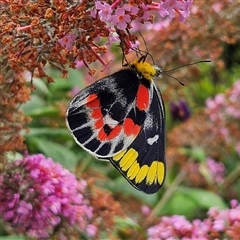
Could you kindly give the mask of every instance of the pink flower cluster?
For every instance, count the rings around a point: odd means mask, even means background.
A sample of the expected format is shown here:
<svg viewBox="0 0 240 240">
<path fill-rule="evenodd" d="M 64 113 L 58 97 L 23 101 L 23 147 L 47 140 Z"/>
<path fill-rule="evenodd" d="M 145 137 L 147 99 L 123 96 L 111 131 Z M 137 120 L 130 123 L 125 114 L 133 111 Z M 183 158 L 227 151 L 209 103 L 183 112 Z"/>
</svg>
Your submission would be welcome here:
<svg viewBox="0 0 240 240">
<path fill-rule="evenodd" d="M 208 217 L 204 220 L 196 219 L 191 222 L 187 220 L 184 216 L 175 215 L 171 217 L 162 217 L 160 221 L 157 225 L 153 226 L 148 229 L 148 240 L 162 240 L 166 239 L 171 240 L 179 239 L 186 240 L 199 239 L 203 240 L 214 239 L 239 239 L 240 233 L 240 204 L 236 200 L 232 200 L 230 209 L 221 210 L 217 208 L 211 208 L 208 213 Z"/>
<path fill-rule="evenodd" d="M 52 162 L 52 159 L 46 157 L 41 154 L 35 154 L 37 155 L 27 156 L 20 160 L 10 163 L 4 173 L 0 174 L 0 209 L 2 221 L 8 224 L 12 228 L 14 232 L 25 234 L 27 237 L 41 239 L 48 239 L 53 233 L 58 226 L 74 226 L 78 230 L 87 233 L 94 235 L 97 229 L 88 223 L 92 216 L 92 210 L 83 195 L 87 183 L 83 180 L 78 181 L 75 176 L 65 169 L 60 164 Z"/>
<path fill-rule="evenodd" d="M 94 18 L 99 18 L 99 20 L 106 23 L 106 27 L 109 32 L 108 40 L 108 44 L 115 42 L 119 42 L 119 37 L 117 33 L 116 34 L 116 29 L 121 30 L 130 29 L 134 27 L 139 29 L 139 25 L 143 24 L 147 22 L 149 23 L 153 21 L 152 13 L 163 18 L 158 21 L 164 21 L 164 19 L 169 19 L 170 21 L 178 15 L 179 17 L 179 21 L 184 22 L 190 13 L 190 7 L 193 1 L 194 0 L 163 0 L 159 3 L 152 1 L 152 4 L 147 4 L 143 1 L 137 1 L 131 0 L 126 2 L 126 1 L 117 0 L 115 1 L 95 1 L 95 5 L 90 11 L 91 16 Z M 59 43 L 67 49 L 69 50 L 72 49 L 73 44 L 76 38 L 73 33 L 69 33 L 69 34 L 59 40 Z M 137 47 L 134 45 L 140 43 L 133 43 L 129 42 L 132 48 Z M 97 39 L 95 40 L 99 40 L 100 35 Z"/>
<path fill-rule="evenodd" d="M 99 17 L 100 20 L 106 22 L 109 26 L 110 32 L 115 32 L 112 27 L 115 27 L 120 30 L 124 30 L 127 28 L 131 28 L 131 23 L 133 22 L 143 23 L 147 22 L 152 21 L 151 12 L 155 13 L 163 18 L 167 17 L 171 19 L 175 18 L 176 14 L 179 16 L 179 20 L 183 22 L 189 15 L 190 11 L 190 7 L 193 1 L 194 0 L 163 0 L 158 3 L 153 1 L 151 4 L 145 4 L 144 1 L 140 1 L 136 4 L 135 1 L 131 0 L 125 4 L 125 1 L 116 0 L 114 3 L 110 4 L 105 1 L 96 1 L 95 5 L 95 9 L 92 10 L 91 13 L 94 18 Z"/>
<path fill-rule="evenodd" d="M 217 134 L 221 135 L 227 143 L 231 142 L 236 145 L 236 152 L 240 154 L 240 143 L 239 139 L 232 139 L 231 133 L 230 135 L 229 128 L 230 124 L 233 124 L 235 129 L 238 129 L 240 132 L 240 104 L 239 106 L 240 100 L 240 79 L 234 83 L 232 88 L 227 92 L 225 94 L 221 93 L 215 96 L 215 98 L 206 100 L 206 112 L 209 116 L 210 120 L 213 122 L 213 131 Z"/>
</svg>

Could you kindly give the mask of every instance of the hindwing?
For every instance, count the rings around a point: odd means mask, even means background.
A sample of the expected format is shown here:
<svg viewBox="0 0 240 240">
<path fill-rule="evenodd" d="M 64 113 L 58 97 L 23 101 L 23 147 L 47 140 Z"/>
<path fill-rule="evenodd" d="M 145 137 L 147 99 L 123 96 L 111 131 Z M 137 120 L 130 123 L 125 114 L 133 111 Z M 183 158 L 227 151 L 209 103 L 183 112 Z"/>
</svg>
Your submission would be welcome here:
<svg viewBox="0 0 240 240">
<path fill-rule="evenodd" d="M 108 158 L 111 162 L 132 185 L 139 190 L 149 194 L 157 192 L 161 187 L 165 178 L 165 113 L 163 101 L 160 92 L 154 82 L 153 84 L 154 86 L 153 91 L 153 95 L 149 110 L 147 111 L 147 115 L 142 128 L 140 132 L 134 140 L 128 147 L 112 157 Z"/>
</svg>

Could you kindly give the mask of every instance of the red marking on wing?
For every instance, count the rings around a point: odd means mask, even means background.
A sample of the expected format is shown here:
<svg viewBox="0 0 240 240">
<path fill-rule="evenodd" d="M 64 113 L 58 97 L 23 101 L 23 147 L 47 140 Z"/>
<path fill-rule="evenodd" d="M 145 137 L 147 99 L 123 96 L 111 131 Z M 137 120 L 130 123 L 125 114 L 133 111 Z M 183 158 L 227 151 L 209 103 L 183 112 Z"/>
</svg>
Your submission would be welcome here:
<svg viewBox="0 0 240 240">
<path fill-rule="evenodd" d="M 104 129 L 104 128 L 101 129 L 98 134 L 98 139 L 101 141 L 108 141 L 113 139 L 118 136 L 122 129 L 122 126 L 120 125 L 118 125 L 114 127 L 109 134 L 110 135 L 107 135 Z M 103 125 L 101 121 L 100 123 L 100 120 L 95 123 L 96 124 L 97 124 L 96 128 L 98 128 L 99 130 L 99 128 L 103 127 Z M 100 126 L 101 124 L 101 127 Z"/>
<path fill-rule="evenodd" d="M 86 99 L 86 103 L 87 107 L 91 108 L 95 108 L 100 106 L 100 101 L 97 95 L 98 94 L 90 94 Z"/>
<path fill-rule="evenodd" d="M 132 134 L 133 133 L 134 125 L 135 125 L 132 119 L 130 118 L 126 118 L 123 124 L 123 128 L 126 135 L 128 136 Z"/>
<path fill-rule="evenodd" d="M 135 125 L 133 130 L 132 133 L 134 136 L 137 136 L 139 133 L 141 129 L 141 126 L 137 125 Z"/>
<path fill-rule="evenodd" d="M 95 119 L 98 119 L 103 117 L 102 113 L 100 108 L 95 108 L 97 109 L 92 109 L 91 117 Z"/>
<path fill-rule="evenodd" d="M 98 135 L 98 139 L 101 141 L 106 141 L 108 136 L 107 135 L 104 130 L 103 128 L 99 131 Z"/>
<path fill-rule="evenodd" d="M 122 126 L 118 125 L 114 127 L 111 132 L 108 136 L 107 139 L 110 140 L 111 140 L 118 136 L 122 129 Z"/>
<path fill-rule="evenodd" d="M 142 83 L 141 85 L 140 83 L 139 88 L 137 93 L 136 104 L 139 110 L 146 110 L 148 108 L 149 104 L 149 92 L 148 88 L 146 88 Z"/>
<path fill-rule="evenodd" d="M 96 121 L 94 125 L 94 126 L 96 129 L 100 129 L 104 126 L 104 122 L 103 119 L 100 119 Z"/>
</svg>

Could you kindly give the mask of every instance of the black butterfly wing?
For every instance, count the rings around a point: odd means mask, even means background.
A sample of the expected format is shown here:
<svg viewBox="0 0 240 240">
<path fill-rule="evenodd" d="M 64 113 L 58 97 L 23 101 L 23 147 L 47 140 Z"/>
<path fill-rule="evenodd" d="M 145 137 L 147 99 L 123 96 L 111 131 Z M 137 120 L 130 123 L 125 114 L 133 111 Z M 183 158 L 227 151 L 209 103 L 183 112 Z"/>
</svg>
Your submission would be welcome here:
<svg viewBox="0 0 240 240">
<path fill-rule="evenodd" d="M 165 164 L 165 115 L 164 104 L 160 92 L 154 83 L 153 90 L 153 94 L 152 101 L 142 128 L 140 132 L 133 142 L 126 149 L 115 155 L 109 159 L 111 162 L 121 173 L 129 182 L 132 185 L 136 188 L 146 193 L 151 194 L 157 192 L 161 187 L 165 178 L 165 171 L 166 173 Z"/>
<path fill-rule="evenodd" d="M 139 86 L 145 87 L 140 82 L 136 73 L 130 69 L 123 69 L 98 81 L 79 92 L 70 103 L 66 113 L 66 122 L 77 144 L 98 158 L 110 157 L 129 146 L 140 132 L 146 117 L 146 111 L 136 109 L 136 96 L 139 90 Z M 149 91 L 147 87 L 145 91 Z"/>
</svg>

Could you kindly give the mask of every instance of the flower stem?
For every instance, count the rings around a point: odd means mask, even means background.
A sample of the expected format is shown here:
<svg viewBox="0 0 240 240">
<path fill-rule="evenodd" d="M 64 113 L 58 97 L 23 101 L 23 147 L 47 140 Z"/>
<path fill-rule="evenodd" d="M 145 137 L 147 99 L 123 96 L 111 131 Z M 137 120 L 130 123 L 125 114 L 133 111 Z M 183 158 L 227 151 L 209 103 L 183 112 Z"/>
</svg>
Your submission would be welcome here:
<svg viewBox="0 0 240 240">
<path fill-rule="evenodd" d="M 185 170 L 182 170 L 177 176 L 173 182 L 172 182 L 162 198 L 161 199 L 160 201 L 155 207 L 152 211 L 148 218 L 150 218 L 157 215 L 157 213 L 161 211 L 161 210 L 166 204 L 174 193 L 179 185 L 182 181 L 184 178 L 186 174 Z"/>
</svg>

